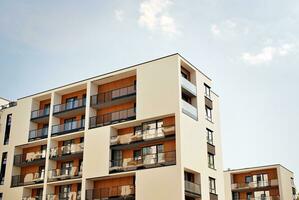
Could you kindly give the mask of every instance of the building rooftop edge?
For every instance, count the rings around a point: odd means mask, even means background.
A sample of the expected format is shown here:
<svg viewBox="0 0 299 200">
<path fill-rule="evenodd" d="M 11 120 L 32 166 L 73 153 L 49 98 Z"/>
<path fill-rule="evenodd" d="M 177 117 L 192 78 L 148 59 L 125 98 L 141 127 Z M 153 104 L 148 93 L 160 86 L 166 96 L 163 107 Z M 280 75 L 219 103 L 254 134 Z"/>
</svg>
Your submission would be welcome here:
<svg viewBox="0 0 299 200">
<path fill-rule="evenodd" d="M 112 71 L 98 75 L 84 79 L 66 84 L 61 86 L 56 87 L 39 92 L 33 94 L 18 98 L 17 100 L 25 99 L 26 98 L 40 94 L 61 88 L 72 85 L 78 83 L 93 79 L 99 77 L 117 72 L 128 69 L 136 67 L 140 65 L 141 65 L 152 62 L 162 59 L 177 55 L 178 56 L 183 59 L 187 62 L 199 72 L 203 75 L 210 80 L 213 80 L 210 78 L 196 67 L 192 64 L 185 58 L 180 54 L 178 53 L 174 53 L 172 54 L 171 54 L 154 59 L 147 61 L 142 62 L 134 65 L 122 68 Z M 218 96 L 215 92 L 211 91 L 217 96 Z"/>
<path fill-rule="evenodd" d="M 294 174 L 294 172 L 292 171 L 280 164 L 273 164 L 269 165 L 266 165 L 251 167 L 240 168 L 236 169 L 224 170 L 224 172 L 235 172 L 245 170 L 253 170 L 259 168 L 266 168 L 275 167 L 279 166 Z"/>
<path fill-rule="evenodd" d="M 0 96 L 0 99 L 10 102 L 12 101 L 10 100 L 9 100 Z"/>
</svg>

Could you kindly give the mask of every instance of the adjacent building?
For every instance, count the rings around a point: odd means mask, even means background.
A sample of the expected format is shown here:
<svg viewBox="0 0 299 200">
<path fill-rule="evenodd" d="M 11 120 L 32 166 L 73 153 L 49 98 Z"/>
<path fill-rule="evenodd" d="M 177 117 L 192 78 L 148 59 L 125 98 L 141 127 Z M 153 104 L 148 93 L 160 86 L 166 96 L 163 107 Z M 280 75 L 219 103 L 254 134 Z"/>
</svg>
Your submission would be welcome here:
<svg viewBox="0 0 299 200">
<path fill-rule="evenodd" d="M 0 135 L 0 150 L 1 172 L 0 199 L 9 200 L 29 200 L 84 199 L 91 200 L 95 199 L 158 200 L 221 200 L 225 199 L 220 131 L 219 124 L 219 98 L 213 91 L 211 79 L 178 54 L 168 56 L 74 83 L 18 99 L 17 102 L 1 108 Z"/>
<path fill-rule="evenodd" d="M 256 167 L 240 169 L 228 170 L 224 172 L 225 180 L 225 199 L 228 200 L 296 200 L 296 190 L 294 182 L 293 172 L 292 172 L 281 165 L 278 164 L 266 166 Z"/>
</svg>

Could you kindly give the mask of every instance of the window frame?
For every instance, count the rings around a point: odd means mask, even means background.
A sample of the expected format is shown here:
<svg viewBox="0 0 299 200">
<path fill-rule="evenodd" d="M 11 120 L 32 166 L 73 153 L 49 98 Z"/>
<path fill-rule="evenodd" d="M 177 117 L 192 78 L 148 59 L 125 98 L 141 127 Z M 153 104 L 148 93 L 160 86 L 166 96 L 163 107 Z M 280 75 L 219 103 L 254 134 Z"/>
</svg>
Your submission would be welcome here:
<svg viewBox="0 0 299 200">
<path fill-rule="evenodd" d="M 209 177 L 209 189 L 210 193 L 214 194 L 218 194 L 216 192 L 216 179 L 211 177 Z"/>
</svg>

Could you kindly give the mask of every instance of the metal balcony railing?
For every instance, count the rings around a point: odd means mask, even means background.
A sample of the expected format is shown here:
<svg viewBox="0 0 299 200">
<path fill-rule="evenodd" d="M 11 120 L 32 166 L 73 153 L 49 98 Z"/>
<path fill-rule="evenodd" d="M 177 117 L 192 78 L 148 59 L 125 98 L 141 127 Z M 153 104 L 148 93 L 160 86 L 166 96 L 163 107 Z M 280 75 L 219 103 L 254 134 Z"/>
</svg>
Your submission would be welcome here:
<svg viewBox="0 0 299 200">
<path fill-rule="evenodd" d="M 138 157 L 132 157 L 121 159 L 111 160 L 110 163 L 110 171 L 129 171 L 144 168 L 156 167 L 163 166 L 172 165 L 176 163 L 176 151 L 167 151 L 169 152 L 154 153 L 150 154 L 142 155 Z"/>
<path fill-rule="evenodd" d="M 132 120 L 136 118 L 136 108 L 129 108 L 131 109 L 122 110 L 114 112 L 109 113 L 102 115 L 95 116 L 90 118 L 89 127 L 90 128 L 92 128 L 104 126 L 125 121 Z"/>
<path fill-rule="evenodd" d="M 38 118 L 49 116 L 50 110 L 49 106 L 48 108 L 43 109 L 35 110 L 31 112 L 31 119 L 35 119 Z"/>
<path fill-rule="evenodd" d="M 163 126 L 161 127 L 144 130 L 139 130 L 141 131 L 133 133 L 129 133 L 124 135 L 111 136 L 110 144 L 112 145 L 125 144 L 130 144 L 130 143 L 144 140 L 144 141 L 157 139 L 159 138 L 163 138 L 170 135 L 174 135 L 175 133 L 175 125 L 171 125 L 167 126 Z"/>
<path fill-rule="evenodd" d="M 130 86 L 117 89 L 102 93 L 100 93 L 96 95 L 91 96 L 91 106 L 94 105 L 102 104 L 108 102 L 110 102 L 114 100 L 130 96 L 136 94 L 136 85 L 132 85 Z"/>
<path fill-rule="evenodd" d="M 48 134 L 48 127 L 43 128 L 34 130 L 32 130 L 29 132 L 29 136 L 28 141 L 33 141 L 35 140 L 47 138 Z"/>
<path fill-rule="evenodd" d="M 73 132 L 80 131 L 78 130 L 83 130 L 85 126 L 85 121 L 83 118 L 82 120 L 78 120 L 71 122 L 66 123 L 57 125 L 53 125 L 52 128 L 52 135 L 59 135 L 68 133 Z"/>
<path fill-rule="evenodd" d="M 64 146 L 51 148 L 50 151 L 50 158 L 62 157 L 63 156 L 75 154 L 82 153 L 84 149 L 84 143 L 81 143 L 77 144 L 72 144 Z"/>
<path fill-rule="evenodd" d="M 45 176 L 44 170 L 41 171 L 33 173 L 29 173 L 24 175 L 16 175 L 12 176 L 11 188 L 12 187 L 14 187 L 28 185 L 39 183 L 43 183 L 44 179 L 44 174 Z"/>
<path fill-rule="evenodd" d="M 200 184 L 194 183 L 195 182 L 186 181 L 185 179 L 185 191 L 195 194 L 200 195 L 201 193 L 201 189 Z"/>
<path fill-rule="evenodd" d="M 66 167 L 68 168 L 63 168 L 53 169 L 49 170 L 48 176 L 48 180 L 51 181 L 67 179 L 69 179 L 81 177 L 82 173 L 82 166 L 78 171 L 78 167 Z"/>
<path fill-rule="evenodd" d="M 78 108 L 85 107 L 86 105 L 86 98 L 82 98 L 84 99 L 77 99 L 73 101 L 62 104 L 60 104 L 54 105 L 53 110 L 53 114 L 55 114 L 66 111 L 73 110 Z"/>
<path fill-rule="evenodd" d="M 106 188 L 92 189 L 86 190 L 86 198 L 87 200 L 102 199 L 115 198 L 119 197 L 119 198 L 123 197 L 124 199 L 133 200 L 135 199 L 135 186 L 133 185 L 120 185 L 122 186 L 117 186 Z"/>
<path fill-rule="evenodd" d="M 45 160 L 46 156 L 46 150 L 42 150 L 44 151 L 31 152 L 24 154 L 19 154 L 14 156 L 14 165 L 18 166 L 27 164 L 27 165 L 31 163 L 35 163 L 37 161 Z"/>
<path fill-rule="evenodd" d="M 280 200 L 280 196 L 263 196 L 261 197 L 253 197 L 245 199 L 232 199 L 235 200 Z"/>
</svg>

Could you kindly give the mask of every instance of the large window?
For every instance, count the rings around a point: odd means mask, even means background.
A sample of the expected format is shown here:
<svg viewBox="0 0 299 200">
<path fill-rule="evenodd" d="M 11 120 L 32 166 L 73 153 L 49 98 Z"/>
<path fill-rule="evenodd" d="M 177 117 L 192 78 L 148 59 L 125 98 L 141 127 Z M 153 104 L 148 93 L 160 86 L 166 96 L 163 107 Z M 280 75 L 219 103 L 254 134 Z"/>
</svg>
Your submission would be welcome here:
<svg viewBox="0 0 299 200">
<path fill-rule="evenodd" d="M 252 176 L 246 176 L 245 179 L 245 183 L 248 184 L 252 182 L 253 182 L 253 180 Z"/>
<path fill-rule="evenodd" d="M 210 193 L 216 194 L 216 180 L 213 178 L 209 177 L 209 185 Z"/>
<path fill-rule="evenodd" d="M 3 185 L 4 183 L 5 173 L 6 169 L 7 157 L 7 152 L 4 152 L 2 155 L 1 169 L 0 174 L 0 185 Z"/>
<path fill-rule="evenodd" d="M 233 192 L 232 194 L 233 200 L 239 200 L 240 198 L 239 192 Z"/>
<path fill-rule="evenodd" d="M 12 114 L 8 114 L 10 115 L 7 115 L 6 123 L 5 132 L 4 141 L 4 145 L 6 145 L 10 142 L 9 141 L 11 126 Z"/>
<path fill-rule="evenodd" d="M 207 133 L 207 141 L 208 143 L 213 145 L 214 143 L 213 131 L 209 130 L 211 129 L 206 129 Z"/>
<path fill-rule="evenodd" d="M 206 118 L 210 121 L 212 121 L 212 109 L 207 106 L 205 107 L 206 113 Z"/>
<path fill-rule="evenodd" d="M 209 98 L 210 98 L 211 94 L 211 90 L 209 86 L 206 84 L 204 84 L 205 88 L 205 96 Z"/>
<path fill-rule="evenodd" d="M 209 168 L 215 169 L 215 155 L 208 153 L 208 164 Z"/>
</svg>

